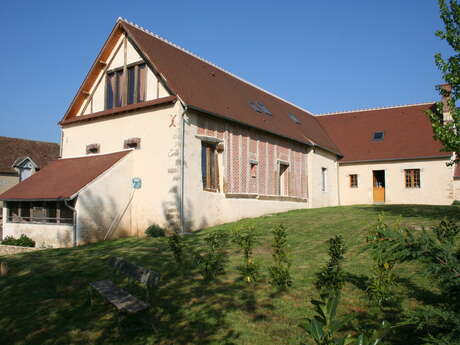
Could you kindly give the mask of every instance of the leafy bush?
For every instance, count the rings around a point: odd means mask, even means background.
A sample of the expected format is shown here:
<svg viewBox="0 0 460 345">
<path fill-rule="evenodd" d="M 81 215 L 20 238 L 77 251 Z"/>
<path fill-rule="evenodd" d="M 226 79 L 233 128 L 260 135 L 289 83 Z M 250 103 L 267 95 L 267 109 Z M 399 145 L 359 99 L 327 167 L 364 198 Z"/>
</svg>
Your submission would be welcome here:
<svg viewBox="0 0 460 345">
<path fill-rule="evenodd" d="M 243 274 L 244 280 L 248 283 L 253 283 L 257 281 L 260 275 L 260 268 L 258 264 L 254 261 L 253 256 L 253 250 L 257 240 L 254 227 L 250 227 L 245 230 L 236 230 L 233 234 L 233 241 L 240 247 L 244 254 L 244 260 L 243 264 L 240 268 L 241 273 Z"/>
<path fill-rule="evenodd" d="M 156 237 L 163 237 L 165 236 L 165 232 L 162 228 L 155 224 L 154 224 L 150 226 L 145 230 L 145 233 L 147 236 L 155 238 Z"/>
<path fill-rule="evenodd" d="M 288 257 L 287 232 L 286 228 L 281 224 L 274 227 L 272 231 L 273 237 L 273 242 L 272 244 L 273 252 L 272 256 L 275 264 L 269 267 L 269 273 L 271 277 L 270 283 L 277 288 L 284 289 L 292 285 L 292 279 L 290 273 L 290 269 L 291 263 Z"/>
<path fill-rule="evenodd" d="M 204 279 L 209 281 L 215 279 L 219 275 L 225 273 L 225 265 L 228 259 L 225 250 L 225 248 L 228 243 L 228 234 L 222 231 L 216 231 L 206 236 L 205 239 L 206 247 L 204 252 L 195 254 L 195 263 L 197 266 Z"/>
<path fill-rule="evenodd" d="M 320 292 L 325 292 L 330 291 L 337 293 L 341 290 L 344 282 L 344 274 L 341 265 L 344 259 L 344 254 L 346 250 L 342 236 L 338 235 L 334 237 L 329 239 L 329 253 L 330 259 L 328 263 L 321 271 L 316 274 L 317 278 L 315 283 L 316 287 Z"/>
<path fill-rule="evenodd" d="M 4 240 L 3 239 L 2 244 L 6 245 L 10 245 L 26 247 L 35 247 L 35 241 L 34 241 L 30 238 L 24 234 L 23 234 L 17 239 L 13 238 L 15 237 L 10 236 L 6 236 Z"/>
</svg>

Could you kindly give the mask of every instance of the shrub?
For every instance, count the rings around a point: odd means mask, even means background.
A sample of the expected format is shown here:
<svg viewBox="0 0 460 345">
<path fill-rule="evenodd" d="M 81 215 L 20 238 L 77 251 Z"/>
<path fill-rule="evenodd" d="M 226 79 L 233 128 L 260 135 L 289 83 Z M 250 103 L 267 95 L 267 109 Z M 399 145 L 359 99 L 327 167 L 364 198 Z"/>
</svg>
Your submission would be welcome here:
<svg viewBox="0 0 460 345">
<path fill-rule="evenodd" d="M 292 285 L 292 280 L 290 274 L 290 267 L 291 263 L 288 257 L 287 232 L 286 227 L 280 224 L 280 225 L 274 227 L 272 231 L 273 237 L 273 242 L 272 244 L 273 252 L 272 256 L 275 264 L 269 267 L 269 273 L 271 277 L 270 283 L 277 288 L 284 289 Z"/>
<path fill-rule="evenodd" d="M 248 229 L 242 230 L 236 230 L 233 234 L 233 241 L 242 249 L 244 256 L 243 266 L 239 267 L 244 279 L 248 283 L 253 283 L 257 281 L 260 275 L 260 269 L 258 264 L 254 261 L 253 256 L 253 250 L 257 240 L 254 227 L 249 227 Z"/>
<path fill-rule="evenodd" d="M 147 236 L 155 238 L 156 237 L 163 237 L 165 236 L 165 232 L 162 228 L 155 224 L 154 224 L 150 226 L 145 230 L 145 233 Z"/>
<path fill-rule="evenodd" d="M 204 279 L 209 281 L 215 279 L 219 275 L 225 273 L 225 265 L 227 261 L 227 255 L 224 249 L 228 242 L 228 235 L 220 230 L 215 232 L 211 233 L 205 237 L 206 248 L 204 252 L 195 254 L 195 263 L 197 266 Z"/>
<path fill-rule="evenodd" d="M 316 274 L 317 280 L 315 283 L 317 289 L 321 292 L 333 292 L 338 293 L 341 289 L 343 285 L 344 281 L 344 274 L 341 265 L 344 259 L 344 254 L 346 250 L 343 240 L 343 236 L 337 235 L 329 239 L 329 253 L 330 259 L 328 263 L 321 271 Z"/>
<path fill-rule="evenodd" d="M 4 240 L 3 239 L 2 244 L 6 245 L 10 245 L 26 247 L 35 247 L 35 241 L 34 241 L 30 238 L 24 234 L 23 234 L 17 239 L 13 238 L 15 237 L 10 236 L 6 236 Z"/>
</svg>

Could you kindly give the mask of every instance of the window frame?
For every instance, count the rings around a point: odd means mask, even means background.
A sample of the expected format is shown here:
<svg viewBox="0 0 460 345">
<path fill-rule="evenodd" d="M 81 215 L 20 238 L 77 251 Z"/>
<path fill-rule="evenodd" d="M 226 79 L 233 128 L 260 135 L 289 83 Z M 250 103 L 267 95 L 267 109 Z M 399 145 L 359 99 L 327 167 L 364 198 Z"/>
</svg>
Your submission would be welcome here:
<svg viewBox="0 0 460 345">
<path fill-rule="evenodd" d="M 325 167 L 321 167 L 321 191 L 323 192 L 327 192 L 327 170 L 329 170 Z"/>
<path fill-rule="evenodd" d="M 203 191 L 218 192 L 220 188 L 219 183 L 219 175 L 218 152 L 218 143 L 203 141 L 201 141 L 201 171 Z"/>
<path fill-rule="evenodd" d="M 105 100 L 103 109 L 108 110 L 134 104 L 145 102 L 146 98 L 147 82 L 147 65 L 143 60 L 132 63 L 106 71 L 106 84 L 104 98 Z M 130 79 L 129 77 L 131 69 L 134 69 L 133 74 L 134 75 L 133 88 L 132 103 L 130 97 Z M 112 88 L 112 103 L 109 102 L 109 92 Z M 113 82 L 112 81 L 111 77 L 115 78 Z"/>
<path fill-rule="evenodd" d="M 419 190 L 421 187 L 421 169 L 404 169 L 404 176 L 405 188 L 412 189 L 418 188 Z"/>
<path fill-rule="evenodd" d="M 92 143 L 94 144 L 90 144 L 86 145 L 86 153 L 87 155 L 92 154 L 96 154 L 100 153 L 100 144 L 96 143 Z"/>
<path fill-rule="evenodd" d="M 135 149 L 137 150 L 141 148 L 141 139 L 138 137 L 134 137 L 136 138 L 131 138 L 124 140 L 123 147 L 123 149 Z"/>
<path fill-rule="evenodd" d="M 349 177 L 349 184 L 350 188 L 358 188 L 358 174 L 350 174 Z"/>
<path fill-rule="evenodd" d="M 277 194 L 280 196 L 289 196 L 290 181 L 289 180 L 289 166 L 290 166 L 289 162 L 282 161 L 278 161 L 278 169 Z"/>
</svg>

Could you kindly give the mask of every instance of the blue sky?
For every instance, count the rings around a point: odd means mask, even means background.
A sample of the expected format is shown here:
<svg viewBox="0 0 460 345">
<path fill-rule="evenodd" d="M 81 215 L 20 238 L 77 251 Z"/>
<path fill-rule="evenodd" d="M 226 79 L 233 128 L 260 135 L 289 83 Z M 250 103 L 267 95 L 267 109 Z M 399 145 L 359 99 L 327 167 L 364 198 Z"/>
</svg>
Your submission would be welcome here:
<svg viewBox="0 0 460 345">
<path fill-rule="evenodd" d="M 433 59 L 435 52 L 449 54 L 450 50 L 446 43 L 435 37 L 434 32 L 442 28 L 436 0 L 400 0 L 260 1 L 256 0 L 248 1 L 134 1 L 9 1 L 2 3 L 0 18 L 3 24 L 3 33 L 0 37 L 0 135 L 58 142 L 60 133 L 57 123 L 63 115 L 119 15 L 150 30 L 257 85 L 315 113 L 425 102 L 439 99 L 434 86 L 442 81 Z"/>
</svg>

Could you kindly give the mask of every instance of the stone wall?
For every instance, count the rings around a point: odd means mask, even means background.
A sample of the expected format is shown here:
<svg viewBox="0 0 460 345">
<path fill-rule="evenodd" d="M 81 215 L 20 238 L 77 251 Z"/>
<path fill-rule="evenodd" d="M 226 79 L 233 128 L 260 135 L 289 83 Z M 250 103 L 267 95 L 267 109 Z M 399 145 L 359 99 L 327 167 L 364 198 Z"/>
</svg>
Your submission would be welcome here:
<svg viewBox="0 0 460 345">
<path fill-rule="evenodd" d="M 26 247 L 7 245 L 1 245 L 0 243 L 0 256 L 5 255 L 9 255 L 21 253 L 26 252 L 30 252 L 38 250 L 41 250 L 42 248 Z"/>
</svg>

